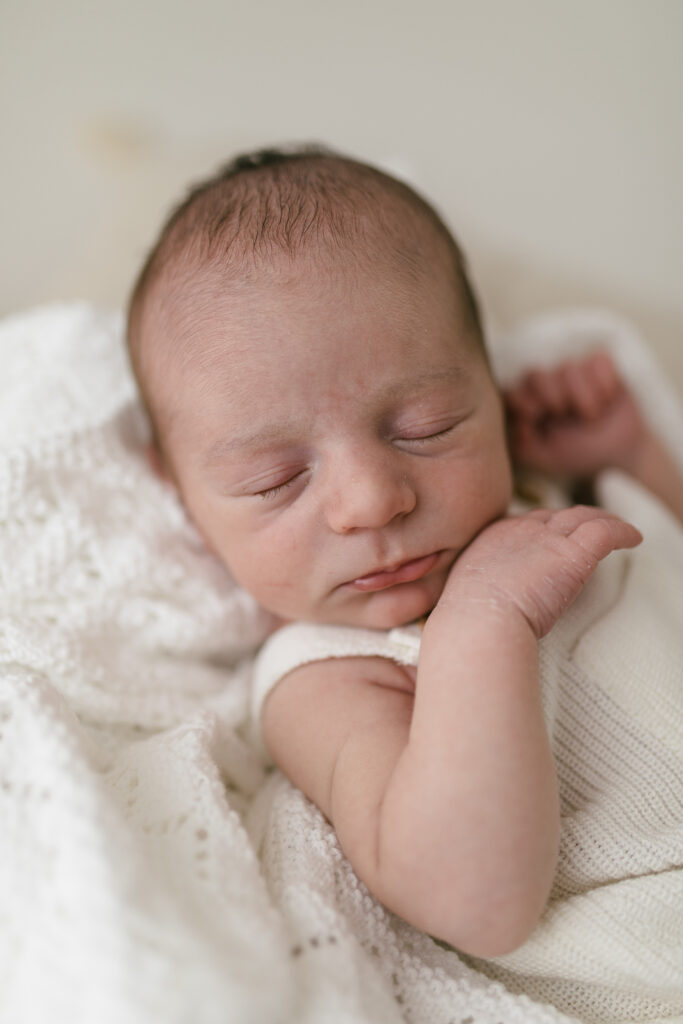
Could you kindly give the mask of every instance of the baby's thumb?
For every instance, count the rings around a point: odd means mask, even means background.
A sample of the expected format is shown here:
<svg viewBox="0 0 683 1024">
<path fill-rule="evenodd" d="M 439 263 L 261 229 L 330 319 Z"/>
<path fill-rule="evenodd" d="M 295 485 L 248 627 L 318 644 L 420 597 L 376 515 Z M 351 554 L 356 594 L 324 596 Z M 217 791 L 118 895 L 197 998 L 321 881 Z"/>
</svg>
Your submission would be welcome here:
<svg viewBox="0 0 683 1024">
<path fill-rule="evenodd" d="M 643 541 L 643 535 L 635 526 L 609 514 L 581 523 L 573 533 L 573 539 L 577 543 L 595 558 L 601 560 L 614 550 L 635 547 Z"/>
</svg>

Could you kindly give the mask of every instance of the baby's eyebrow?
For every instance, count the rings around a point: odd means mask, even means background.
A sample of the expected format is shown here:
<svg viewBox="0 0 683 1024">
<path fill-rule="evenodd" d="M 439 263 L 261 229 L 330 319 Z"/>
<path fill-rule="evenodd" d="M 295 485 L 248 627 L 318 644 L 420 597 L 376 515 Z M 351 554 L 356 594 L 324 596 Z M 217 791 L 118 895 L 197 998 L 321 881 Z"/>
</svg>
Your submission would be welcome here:
<svg viewBox="0 0 683 1024">
<path fill-rule="evenodd" d="M 244 451 L 260 449 L 284 444 L 292 440 L 292 436 L 281 427 L 275 425 L 238 434 L 233 434 L 229 437 L 221 437 L 205 451 L 202 457 L 202 464 L 208 468 L 222 461 L 234 451 Z"/>
<path fill-rule="evenodd" d="M 455 365 L 446 370 L 442 369 L 424 372 L 411 377 L 409 381 L 402 381 L 385 389 L 382 396 L 384 400 L 398 401 L 407 396 L 413 396 L 421 390 L 438 385 L 465 385 L 471 380 L 471 375 L 465 367 Z"/>
</svg>

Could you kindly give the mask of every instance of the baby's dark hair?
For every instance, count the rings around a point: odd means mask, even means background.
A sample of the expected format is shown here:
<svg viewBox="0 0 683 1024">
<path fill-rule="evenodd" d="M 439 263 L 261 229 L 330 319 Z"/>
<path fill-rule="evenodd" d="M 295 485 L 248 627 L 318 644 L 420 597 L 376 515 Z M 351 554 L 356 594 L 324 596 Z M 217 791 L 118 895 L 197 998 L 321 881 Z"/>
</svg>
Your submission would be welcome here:
<svg viewBox="0 0 683 1024">
<path fill-rule="evenodd" d="M 458 297 L 466 333 L 483 352 L 484 340 L 478 304 L 468 276 L 465 260 L 457 242 L 437 211 L 411 187 L 377 168 L 320 146 L 309 145 L 292 149 L 266 149 L 238 156 L 212 177 L 192 188 L 184 200 L 171 212 L 143 266 L 133 288 L 128 309 L 127 342 L 133 370 L 154 426 L 154 409 L 143 361 L 145 308 L 158 283 L 170 274 L 176 294 L 202 271 L 218 272 L 226 284 L 253 276 L 262 266 L 284 256 L 294 260 L 299 253 L 314 248 L 321 254 L 350 258 L 362 249 L 369 257 L 395 255 L 407 269 L 424 270 L 418 239 L 420 223 L 429 226 L 440 241 L 452 267 L 455 292 Z M 411 231 L 416 244 L 410 245 Z"/>
</svg>

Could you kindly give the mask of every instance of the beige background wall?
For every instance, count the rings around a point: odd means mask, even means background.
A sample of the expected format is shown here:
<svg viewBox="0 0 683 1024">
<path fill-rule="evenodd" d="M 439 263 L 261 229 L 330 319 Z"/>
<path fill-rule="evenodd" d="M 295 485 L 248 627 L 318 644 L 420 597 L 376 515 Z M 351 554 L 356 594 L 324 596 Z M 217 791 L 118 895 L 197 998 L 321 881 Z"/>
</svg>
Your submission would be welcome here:
<svg viewBox="0 0 683 1024">
<path fill-rule="evenodd" d="M 440 206 L 470 252 L 475 274 L 491 314 L 504 325 L 525 313 L 562 304 L 604 304 L 636 318 L 683 393 L 683 117 L 683 0 L 248 0 L 0 0 L 0 136 L 2 152 L 0 314 L 48 300 L 81 297 L 119 306 L 161 216 L 186 186 L 237 150 L 276 141 L 318 139 L 372 160 L 390 161 L 405 170 Z"/>
</svg>

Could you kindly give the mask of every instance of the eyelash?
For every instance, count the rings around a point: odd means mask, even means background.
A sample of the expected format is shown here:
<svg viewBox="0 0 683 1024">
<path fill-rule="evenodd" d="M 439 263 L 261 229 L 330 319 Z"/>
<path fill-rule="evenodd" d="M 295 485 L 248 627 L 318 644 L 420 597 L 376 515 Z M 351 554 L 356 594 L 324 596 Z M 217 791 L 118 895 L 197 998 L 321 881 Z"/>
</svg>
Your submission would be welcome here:
<svg viewBox="0 0 683 1024">
<path fill-rule="evenodd" d="M 293 484 L 302 473 L 297 473 L 286 481 L 273 487 L 262 490 L 255 493 L 255 496 L 265 500 L 271 499 L 275 497 L 280 493 Z"/>
<path fill-rule="evenodd" d="M 262 499 L 266 499 L 273 498 L 289 486 L 292 481 L 287 481 L 286 483 L 278 485 L 275 487 L 266 489 L 262 491 L 256 492 L 256 496 Z"/>
<path fill-rule="evenodd" d="M 406 438 L 401 439 L 405 442 L 408 442 L 412 445 L 420 446 L 432 441 L 439 440 L 448 436 L 455 428 L 456 424 L 453 424 L 448 427 L 429 435 L 421 437 Z"/>
</svg>

